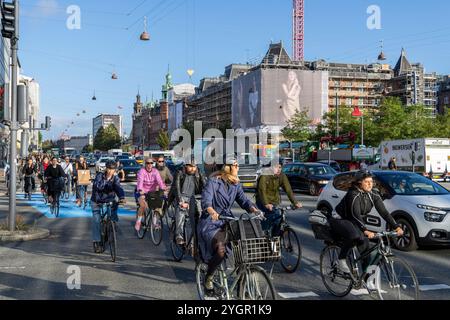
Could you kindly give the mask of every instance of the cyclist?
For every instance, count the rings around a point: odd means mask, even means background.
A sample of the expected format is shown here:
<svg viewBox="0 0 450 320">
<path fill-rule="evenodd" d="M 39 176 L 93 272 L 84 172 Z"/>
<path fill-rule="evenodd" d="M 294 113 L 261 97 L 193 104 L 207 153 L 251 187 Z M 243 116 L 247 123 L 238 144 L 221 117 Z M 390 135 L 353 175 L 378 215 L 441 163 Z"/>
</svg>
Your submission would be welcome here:
<svg viewBox="0 0 450 320">
<path fill-rule="evenodd" d="M 174 179 L 169 169 L 166 165 L 165 158 L 162 156 L 158 158 L 156 167 L 161 176 L 162 179 L 166 185 L 171 185 Z"/>
<path fill-rule="evenodd" d="M 138 231 L 140 230 L 142 219 L 143 219 L 145 210 L 147 210 L 148 206 L 147 200 L 150 194 L 160 191 L 166 191 L 167 188 L 158 171 L 159 170 L 154 169 L 154 163 L 152 159 L 148 158 L 145 162 L 145 167 L 140 170 L 137 177 L 137 182 L 136 195 L 139 195 L 138 201 L 139 207 L 137 220 L 134 228 Z M 160 212 L 161 215 L 161 209 Z"/>
<path fill-rule="evenodd" d="M 262 173 L 257 182 L 256 203 L 258 207 L 265 215 L 266 220 L 261 223 L 264 230 L 268 231 L 273 235 L 278 235 L 280 231 L 279 226 L 281 218 L 280 210 L 275 208 L 281 204 L 280 187 L 286 192 L 291 204 L 298 209 L 302 208 L 302 204 L 296 200 L 287 176 L 282 171 L 282 166 L 277 162 L 269 168 L 264 168 Z"/>
<path fill-rule="evenodd" d="M 185 223 L 186 216 L 183 210 L 189 210 L 189 216 L 191 223 L 195 230 L 199 216 L 200 216 L 199 210 L 202 209 L 198 205 L 195 199 L 195 195 L 201 195 L 206 184 L 204 176 L 199 172 L 194 159 L 186 163 L 183 170 L 179 171 L 176 175 L 174 183 L 173 194 L 177 203 L 175 216 L 176 220 L 176 240 L 178 245 L 183 245 L 186 239 L 183 238 L 183 227 Z"/>
<path fill-rule="evenodd" d="M 118 204 L 126 204 L 125 193 L 120 183 L 120 179 L 116 174 L 117 164 L 113 161 L 109 161 L 106 165 L 106 169 L 105 173 L 98 173 L 94 181 L 91 200 L 91 204 L 93 215 L 93 223 L 92 227 L 94 247 L 94 253 L 102 253 L 103 249 L 101 246 L 101 232 L 100 228 L 101 214 L 101 206 L 105 204 L 113 202 L 114 204 L 111 210 L 111 220 L 117 223 L 119 219 L 117 214 L 118 208 Z M 115 201 L 117 196 L 119 199 L 119 203 Z"/>
<path fill-rule="evenodd" d="M 35 165 L 33 163 L 33 159 L 29 158 L 26 165 L 23 167 L 22 172 L 24 176 L 24 180 L 25 182 L 24 186 L 25 192 L 25 199 L 27 196 L 27 194 L 31 194 L 31 192 L 35 190 L 35 174 L 37 173 L 37 169 Z"/>
<path fill-rule="evenodd" d="M 336 211 L 342 219 L 330 218 L 330 224 L 334 235 L 338 236 L 344 241 L 339 256 L 339 266 L 342 272 L 347 273 L 351 273 L 346 260 L 349 252 L 356 244 L 360 253 L 365 252 L 370 246 L 369 240 L 374 238 L 375 234 L 367 229 L 364 222 L 364 217 L 368 215 L 374 207 L 383 218 L 399 236 L 403 236 L 403 230 L 390 214 L 387 210 L 380 195 L 373 191 L 374 182 L 373 181 L 373 175 L 368 171 L 360 171 L 356 173 L 352 186 L 344 198 L 336 207 Z"/>
<path fill-rule="evenodd" d="M 83 156 L 80 156 L 79 161 L 75 163 L 75 168 L 74 177 L 76 185 L 76 204 L 77 206 L 81 206 L 82 201 L 81 196 L 81 191 L 83 190 L 86 197 L 87 187 L 88 186 L 82 186 L 78 185 L 78 179 L 77 174 L 78 176 L 78 170 L 89 170 L 89 168 L 85 159 Z"/>
<path fill-rule="evenodd" d="M 49 165 L 49 158 L 46 156 L 44 156 L 40 164 L 39 165 L 39 171 L 38 176 L 41 181 L 41 193 L 42 195 L 46 194 L 47 191 L 46 190 L 48 186 L 45 180 L 44 175 Z"/>
<path fill-rule="evenodd" d="M 208 268 L 205 283 L 205 288 L 209 291 L 213 289 L 213 276 L 217 268 L 225 258 L 228 245 L 226 231 L 224 230 L 225 222 L 219 220 L 220 216 L 234 216 L 231 209 L 236 200 L 240 207 L 248 212 L 259 213 L 257 208 L 246 196 L 242 186 L 238 177 L 239 166 L 237 160 L 233 157 L 227 157 L 224 165 L 221 171 L 213 174 L 207 183 L 202 195 L 202 215 L 197 228 L 200 249 L 204 261 L 208 263 Z"/>
<path fill-rule="evenodd" d="M 66 186 L 68 186 L 68 188 L 69 192 L 70 192 L 72 185 L 73 167 L 71 163 L 70 164 L 70 159 L 67 155 L 64 160 L 66 161 L 61 165 L 66 175 Z"/>
<path fill-rule="evenodd" d="M 65 174 L 62 168 L 58 163 L 58 158 L 54 157 L 51 162 L 51 166 L 50 164 L 45 171 L 44 176 L 47 180 L 48 188 L 47 192 L 49 201 L 51 204 L 53 201 L 59 194 L 62 190 L 64 184 L 64 180 Z"/>
</svg>

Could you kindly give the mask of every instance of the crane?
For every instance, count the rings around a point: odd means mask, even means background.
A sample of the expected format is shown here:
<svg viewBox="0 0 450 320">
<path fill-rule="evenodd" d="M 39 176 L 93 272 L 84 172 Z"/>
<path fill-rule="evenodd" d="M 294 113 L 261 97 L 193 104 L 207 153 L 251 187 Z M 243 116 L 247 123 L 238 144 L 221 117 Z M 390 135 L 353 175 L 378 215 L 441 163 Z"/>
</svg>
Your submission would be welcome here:
<svg viewBox="0 0 450 320">
<path fill-rule="evenodd" d="M 293 0 L 293 53 L 294 61 L 304 61 L 304 0 Z"/>
</svg>

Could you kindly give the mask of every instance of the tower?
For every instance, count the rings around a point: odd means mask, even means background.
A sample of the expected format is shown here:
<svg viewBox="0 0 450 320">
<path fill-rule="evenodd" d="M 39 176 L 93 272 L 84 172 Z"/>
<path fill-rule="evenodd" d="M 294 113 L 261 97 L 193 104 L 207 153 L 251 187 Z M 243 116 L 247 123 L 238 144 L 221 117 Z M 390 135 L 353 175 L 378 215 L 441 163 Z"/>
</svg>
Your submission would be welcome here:
<svg viewBox="0 0 450 320">
<path fill-rule="evenodd" d="M 304 0 L 293 0 L 293 61 L 304 61 Z"/>
</svg>

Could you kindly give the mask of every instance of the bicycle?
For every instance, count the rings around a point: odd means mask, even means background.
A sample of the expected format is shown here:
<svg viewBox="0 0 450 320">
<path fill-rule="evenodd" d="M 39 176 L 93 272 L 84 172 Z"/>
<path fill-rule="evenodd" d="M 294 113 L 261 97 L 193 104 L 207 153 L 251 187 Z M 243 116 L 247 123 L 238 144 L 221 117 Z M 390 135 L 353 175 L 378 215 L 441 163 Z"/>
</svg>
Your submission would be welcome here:
<svg viewBox="0 0 450 320">
<path fill-rule="evenodd" d="M 148 205 L 144 213 L 144 217 L 142 218 L 141 227 L 137 233 L 138 239 L 144 239 L 146 233 L 149 229 L 150 231 L 152 241 L 155 246 L 159 246 L 162 242 L 163 230 L 162 218 L 158 210 L 160 208 L 163 206 L 163 201 L 167 200 L 165 196 L 161 196 L 160 192 L 153 193 L 149 193 L 146 200 Z M 139 207 L 137 213 L 137 215 L 139 211 Z"/>
<path fill-rule="evenodd" d="M 84 211 L 88 205 L 87 189 L 88 187 L 89 186 L 81 185 L 78 187 L 79 193 L 79 195 L 81 200 L 80 207 L 82 207 Z"/>
<path fill-rule="evenodd" d="M 295 210 L 295 208 L 290 207 L 274 207 L 274 211 L 279 210 L 281 214 L 281 218 L 279 223 L 279 227 L 280 231 L 278 235 L 281 240 L 281 256 L 280 263 L 284 270 L 288 273 L 295 273 L 300 265 L 302 255 L 302 251 L 301 247 L 300 242 L 296 233 L 289 225 L 287 221 L 287 217 L 286 212 Z"/>
<path fill-rule="evenodd" d="M 64 180 L 64 188 L 62 192 L 62 198 L 68 200 L 70 198 L 71 194 L 71 181 L 70 179 L 66 177 Z"/>
<path fill-rule="evenodd" d="M 277 261 L 280 259 L 280 238 L 277 237 L 272 239 L 264 238 L 231 241 L 233 256 L 234 260 L 232 272 L 227 275 L 227 263 L 231 260 L 227 258 L 216 271 L 213 279 L 214 289 L 212 292 L 212 297 L 219 300 L 232 300 L 236 299 L 245 300 L 276 300 L 276 293 L 271 279 L 264 269 L 256 264 Z M 207 263 L 201 262 L 196 265 L 196 278 L 198 294 L 201 300 L 206 300 L 210 295 L 205 292 L 204 283 L 208 267 Z M 228 238 L 230 227 L 230 222 L 241 220 L 239 218 L 223 217 L 219 218 L 227 223 L 225 228 Z M 246 220 L 261 219 L 260 215 Z M 233 279 L 232 285 L 229 284 L 229 277 Z"/>
<path fill-rule="evenodd" d="M 50 208 L 51 214 L 54 214 L 56 218 L 59 217 L 60 205 L 60 192 L 58 191 L 54 193 L 54 197 L 53 201 L 50 205 Z"/>
<path fill-rule="evenodd" d="M 100 221 L 101 239 L 100 243 L 102 248 L 102 253 L 105 252 L 106 245 L 110 246 L 109 247 L 112 262 L 115 262 L 117 257 L 117 239 L 116 222 L 111 220 L 111 213 L 112 207 L 117 203 L 111 202 L 100 206 Z"/>
<path fill-rule="evenodd" d="M 320 270 L 323 282 L 328 291 L 333 295 L 339 297 L 344 297 L 349 294 L 352 289 L 367 289 L 370 295 L 377 294 L 381 300 L 415 300 L 419 299 L 419 286 L 417 278 L 413 270 L 409 264 L 401 258 L 394 255 L 391 248 L 389 239 L 397 237 L 397 232 L 384 232 L 376 234 L 374 240 L 378 240 L 378 244 L 365 252 L 360 256 L 356 247 L 353 248 L 349 258 L 351 274 L 346 274 L 339 270 L 338 263 L 338 258 L 340 250 L 340 245 L 339 241 L 326 240 L 326 246 L 323 250 L 320 259 Z M 363 261 L 369 261 L 365 259 L 371 259 L 368 269 L 363 271 Z"/>
</svg>

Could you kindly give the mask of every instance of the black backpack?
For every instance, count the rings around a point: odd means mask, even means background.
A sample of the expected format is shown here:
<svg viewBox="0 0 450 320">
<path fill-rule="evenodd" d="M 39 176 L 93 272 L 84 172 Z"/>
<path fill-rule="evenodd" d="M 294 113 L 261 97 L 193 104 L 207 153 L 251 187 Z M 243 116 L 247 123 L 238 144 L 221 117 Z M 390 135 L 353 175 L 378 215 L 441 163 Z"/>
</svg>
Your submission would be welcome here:
<svg viewBox="0 0 450 320">
<path fill-rule="evenodd" d="M 230 223 L 232 239 L 231 240 L 235 241 L 239 240 L 254 239 L 264 238 L 264 232 L 262 228 L 261 221 L 259 220 L 244 220 L 244 217 L 248 217 L 251 215 L 245 214 L 237 221 Z"/>
</svg>

